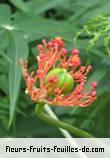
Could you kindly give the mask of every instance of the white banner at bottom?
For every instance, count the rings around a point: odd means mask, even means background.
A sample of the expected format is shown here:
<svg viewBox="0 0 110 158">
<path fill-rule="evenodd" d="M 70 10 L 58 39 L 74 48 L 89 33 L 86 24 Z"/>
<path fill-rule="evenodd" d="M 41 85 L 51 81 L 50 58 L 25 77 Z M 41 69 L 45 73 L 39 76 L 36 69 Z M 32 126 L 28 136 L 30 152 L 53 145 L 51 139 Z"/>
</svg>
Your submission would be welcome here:
<svg viewBox="0 0 110 158">
<path fill-rule="evenodd" d="M 110 158 L 110 138 L 102 139 L 96 138 L 98 139 L 93 138 L 95 139 L 89 138 L 91 139 L 83 138 L 59 138 L 0 138 L 0 158 L 44 158 L 98 158 L 96 157 L 105 158 Z"/>
</svg>

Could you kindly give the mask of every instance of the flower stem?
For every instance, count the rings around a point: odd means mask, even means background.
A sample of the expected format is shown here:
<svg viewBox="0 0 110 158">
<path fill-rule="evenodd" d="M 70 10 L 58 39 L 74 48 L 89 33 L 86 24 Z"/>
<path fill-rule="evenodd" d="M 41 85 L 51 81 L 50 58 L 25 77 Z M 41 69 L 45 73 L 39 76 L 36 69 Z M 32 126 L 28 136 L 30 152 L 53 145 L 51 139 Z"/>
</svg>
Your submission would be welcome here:
<svg viewBox="0 0 110 158">
<path fill-rule="evenodd" d="M 95 137 L 90 134 L 80 129 L 70 125 L 59 120 L 53 118 L 49 116 L 43 112 L 44 104 L 42 103 L 38 104 L 37 103 L 35 110 L 35 112 L 38 117 L 39 118 L 44 121 L 56 127 L 61 128 L 66 130 L 72 134 L 73 134 L 78 137 L 87 138 L 91 138 Z"/>
<path fill-rule="evenodd" d="M 51 106 L 49 106 L 46 104 L 45 103 L 44 109 L 47 114 L 51 117 L 57 120 L 60 120 L 58 118 L 55 114 L 50 107 Z M 62 134 L 65 138 L 72 138 L 72 137 L 68 131 L 61 128 L 58 128 Z M 73 142 L 73 141 L 72 140 L 72 142 Z"/>
<path fill-rule="evenodd" d="M 58 128 L 62 134 L 65 138 L 70 138 L 68 139 L 67 140 L 73 148 L 75 147 L 79 148 L 79 146 L 76 141 L 67 130 L 60 128 Z M 47 114 L 51 117 L 55 119 L 59 120 L 59 119 L 56 115 L 48 104 L 45 104 L 44 109 Z M 81 152 L 77 153 L 79 157 L 80 158 L 87 158 L 86 154 L 84 153 L 79 153 Z"/>
</svg>

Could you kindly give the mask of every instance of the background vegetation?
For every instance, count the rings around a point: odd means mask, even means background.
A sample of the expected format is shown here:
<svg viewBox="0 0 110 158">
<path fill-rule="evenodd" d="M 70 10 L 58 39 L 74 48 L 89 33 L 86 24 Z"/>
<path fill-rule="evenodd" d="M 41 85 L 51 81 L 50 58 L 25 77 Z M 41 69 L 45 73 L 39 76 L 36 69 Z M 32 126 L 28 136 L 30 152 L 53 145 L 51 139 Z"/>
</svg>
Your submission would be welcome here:
<svg viewBox="0 0 110 158">
<path fill-rule="evenodd" d="M 37 52 L 36 45 L 40 42 L 42 38 L 46 38 L 48 40 L 57 36 L 61 36 L 65 40 L 67 49 L 75 48 L 79 48 L 82 61 L 84 65 L 93 64 L 93 69 L 92 73 L 89 77 L 87 86 L 93 80 L 98 80 L 98 89 L 97 87 L 98 99 L 89 107 L 84 109 L 75 107 L 69 108 L 52 107 L 57 116 L 62 120 L 74 125 L 89 132 L 97 137 L 110 137 L 110 53 L 109 49 L 110 43 L 110 4 L 109 0 L 46 0 L 0 0 L 0 137 L 63 137 L 59 130 L 47 124 L 36 118 L 34 111 L 35 105 L 24 92 L 25 88 L 19 63 L 20 56 L 24 59 L 29 58 L 30 70 L 35 69 L 36 67 L 36 56 Z"/>
</svg>

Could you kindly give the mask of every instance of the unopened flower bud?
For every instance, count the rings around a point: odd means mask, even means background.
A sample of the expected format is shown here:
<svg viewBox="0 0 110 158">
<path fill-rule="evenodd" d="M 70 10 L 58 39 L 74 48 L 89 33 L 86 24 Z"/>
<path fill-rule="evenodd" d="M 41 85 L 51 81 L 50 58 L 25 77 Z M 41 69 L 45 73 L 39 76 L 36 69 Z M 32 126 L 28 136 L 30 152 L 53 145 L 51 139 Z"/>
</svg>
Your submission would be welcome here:
<svg viewBox="0 0 110 158">
<path fill-rule="evenodd" d="M 67 53 L 67 49 L 63 48 L 62 49 L 61 51 L 63 55 L 66 55 Z"/>
<path fill-rule="evenodd" d="M 92 91 L 91 95 L 92 97 L 96 97 L 96 91 Z"/>
<path fill-rule="evenodd" d="M 78 55 L 79 51 L 78 49 L 73 49 L 72 52 L 73 55 Z"/>
<path fill-rule="evenodd" d="M 91 84 L 93 88 L 96 88 L 97 86 L 97 82 L 95 81 L 93 82 L 91 83 L 93 84 Z"/>
</svg>

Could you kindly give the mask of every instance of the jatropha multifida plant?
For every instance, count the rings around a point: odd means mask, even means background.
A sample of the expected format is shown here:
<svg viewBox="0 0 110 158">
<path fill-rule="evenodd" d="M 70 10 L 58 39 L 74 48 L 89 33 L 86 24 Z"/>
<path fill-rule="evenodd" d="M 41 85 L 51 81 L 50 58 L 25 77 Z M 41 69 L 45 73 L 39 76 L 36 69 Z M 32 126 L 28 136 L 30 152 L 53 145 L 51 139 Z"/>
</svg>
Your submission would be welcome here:
<svg viewBox="0 0 110 158">
<path fill-rule="evenodd" d="M 90 71 L 92 70 L 92 66 L 91 65 L 87 66 L 88 67 L 82 65 L 81 62 L 79 55 L 79 50 L 77 49 L 71 49 L 71 55 L 65 47 L 64 49 L 64 41 L 59 37 L 55 37 L 57 38 L 53 39 L 47 43 L 45 39 L 42 40 L 42 44 L 37 45 L 39 53 L 37 57 L 38 64 L 38 68 L 35 73 L 33 70 L 29 75 L 28 70 L 28 62 L 27 60 L 24 64 L 21 58 L 20 61 L 21 66 L 22 64 L 22 69 L 24 78 L 26 85 L 26 93 L 30 96 L 32 100 L 38 104 L 37 113 L 38 113 L 42 114 L 41 110 L 43 106 L 42 105 L 46 104 L 60 106 L 68 106 L 75 107 L 73 106 L 86 107 L 88 106 L 97 98 L 95 89 L 97 85 L 97 82 L 95 81 L 91 83 L 90 90 L 86 92 L 85 85 L 87 80 L 87 76 Z M 38 81 L 40 86 L 36 86 Z"/>
</svg>

